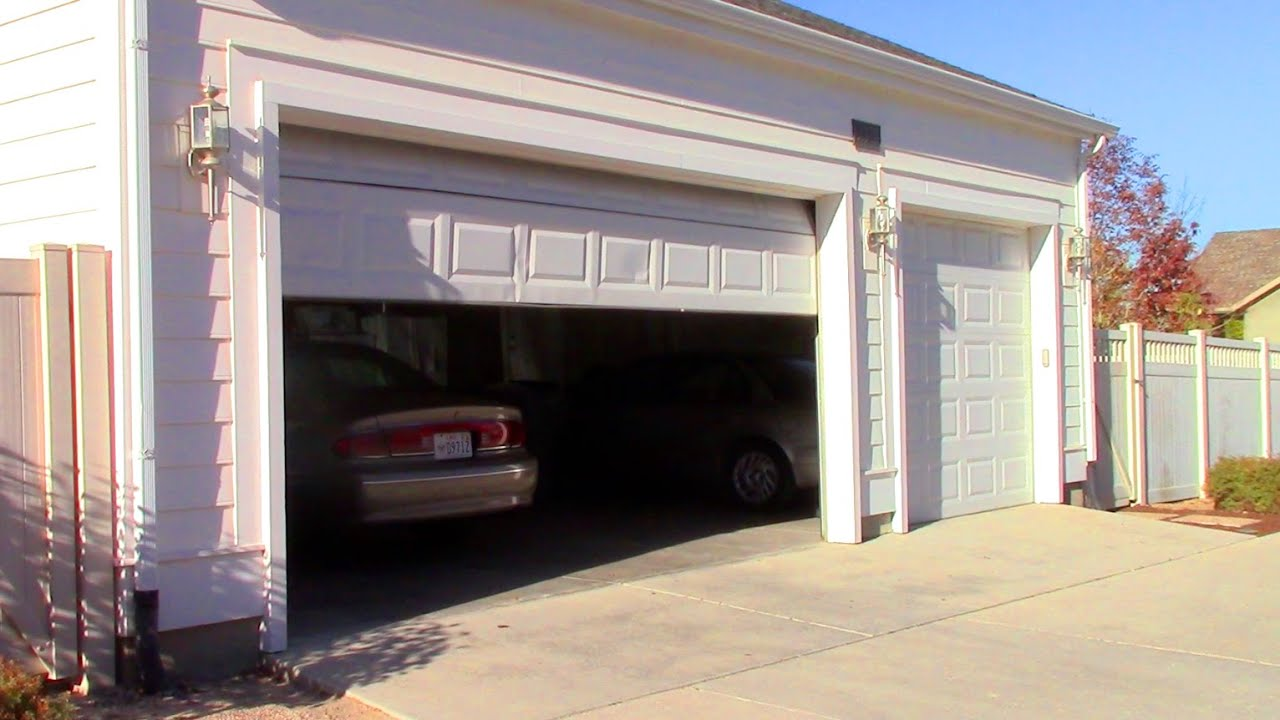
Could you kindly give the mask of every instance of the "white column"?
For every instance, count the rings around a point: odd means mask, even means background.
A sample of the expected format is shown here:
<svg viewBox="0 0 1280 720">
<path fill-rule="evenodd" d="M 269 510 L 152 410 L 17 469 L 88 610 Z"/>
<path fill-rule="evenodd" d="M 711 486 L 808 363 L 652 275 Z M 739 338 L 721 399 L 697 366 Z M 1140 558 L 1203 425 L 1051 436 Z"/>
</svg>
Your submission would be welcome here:
<svg viewBox="0 0 1280 720">
<path fill-rule="evenodd" d="M 1254 339 L 1260 346 L 1260 405 L 1261 456 L 1270 458 L 1273 454 L 1271 426 L 1272 422 L 1271 360 L 1269 340 L 1265 336 Z"/>
<path fill-rule="evenodd" d="M 1037 503 L 1058 504 L 1064 501 L 1064 385 L 1062 359 L 1062 296 L 1061 253 L 1059 229 L 1056 225 L 1033 228 L 1028 236 L 1032 251 L 1030 272 L 1031 378 L 1032 458 L 1034 498 Z"/>
<path fill-rule="evenodd" d="M 1197 469 L 1200 497 L 1207 497 L 1208 483 L 1208 474 L 1210 462 L 1209 447 L 1208 371 L 1207 352 L 1207 335 L 1205 331 L 1196 329 L 1189 332 L 1196 340 L 1194 361 L 1196 374 L 1196 436 L 1198 465 Z"/>
<path fill-rule="evenodd" d="M 883 293 L 889 300 L 889 308 L 884 317 L 885 346 L 888 350 L 886 375 L 889 404 L 885 412 L 892 439 L 893 463 L 897 470 L 897 482 L 895 486 L 895 513 L 892 520 L 892 528 L 895 533 L 909 532 L 909 478 L 907 466 L 906 395 L 905 375 L 906 359 L 906 327 L 903 267 L 901 244 L 903 240 L 903 211 L 901 195 L 896 188 L 889 188 L 887 196 L 896 216 L 895 241 L 889 255 L 892 263 L 886 265 Z"/>
<path fill-rule="evenodd" d="M 829 542 L 856 543 L 862 540 L 860 384 L 857 349 L 861 341 L 857 313 L 860 278 L 856 206 L 856 193 L 851 192 L 820 198 L 815 205 L 818 228 L 817 275 L 819 330 L 817 341 L 821 478 L 820 496 L 823 538 Z"/>
<path fill-rule="evenodd" d="M 1127 393 L 1129 468 L 1134 487 L 1133 501 L 1140 505 L 1148 504 L 1145 381 L 1145 337 L 1143 327 L 1137 323 L 1125 323 L 1122 328 L 1126 334 L 1126 356 L 1125 360 Z"/>
</svg>

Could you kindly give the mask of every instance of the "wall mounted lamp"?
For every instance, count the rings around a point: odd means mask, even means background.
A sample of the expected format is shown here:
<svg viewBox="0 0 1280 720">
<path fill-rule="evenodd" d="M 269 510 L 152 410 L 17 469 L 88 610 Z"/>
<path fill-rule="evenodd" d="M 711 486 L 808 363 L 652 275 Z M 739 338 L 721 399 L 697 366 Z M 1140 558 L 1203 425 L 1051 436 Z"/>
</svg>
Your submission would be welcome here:
<svg viewBox="0 0 1280 720">
<path fill-rule="evenodd" d="M 888 202 L 889 198 L 883 194 L 876 197 L 876 204 L 869 209 L 867 223 L 866 241 L 868 250 L 876 253 L 881 265 L 880 270 L 883 271 L 883 252 L 887 247 L 892 247 L 896 228 L 896 221 L 894 209 Z"/>
<path fill-rule="evenodd" d="M 215 99 L 223 91 L 207 81 L 202 90 L 205 100 L 190 106 L 190 149 L 188 155 L 188 167 L 193 177 L 203 175 L 208 188 L 209 211 L 208 220 L 213 223 L 217 214 L 216 169 L 222 164 L 222 157 L 230 150 L 229 108 Z"/>
<path fill-rule="evenodd" d="M 1078 284 L 1084 277 L 1089 253 L 1089 242 L 1082 228 L 1077 227 L 1072 234 L 1066 237 L 1063 243 L 1067 275 L 1072 281 L 1070 285 Z"/>
</svg>

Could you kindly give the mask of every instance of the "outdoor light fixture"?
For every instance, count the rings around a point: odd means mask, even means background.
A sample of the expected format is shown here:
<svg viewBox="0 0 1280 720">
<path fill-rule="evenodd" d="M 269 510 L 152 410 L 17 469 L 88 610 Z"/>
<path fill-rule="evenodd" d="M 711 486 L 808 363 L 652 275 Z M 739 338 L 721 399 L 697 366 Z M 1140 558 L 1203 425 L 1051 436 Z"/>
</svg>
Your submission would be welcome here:
<svg viewBox="0 0 1280 720">
<path fill-rule="evenodd" d="M 202 90 L 205 100 L 190 106 L 190 148 L 188 156 L 188 166 L 192 176 L 204 175 L 208 187 L 209 221 L 213 223 L 217 214 L 217 197 L 215 171 L 221 164 L 222 157 L 230 150 L 230 132 L 228 107 L 214 99 L 223 91 L 207 81 Z"/>
<path fill-rule="evenodd" d="M 876 197 L 876 204 L 869 209 L 866 237 L 868 250 L 875 252 L 883 265 L 883 249 L 892 246 L 896 221 L 893 207 L 888 204 L 889 198 L 883 194 Z"/>
<path fill-rule="evenodd" d="M 1065 239 L 1064 247 L 1067 275 L 1076 282 L 1082 279 L 1084 275 L 1089 253 L 1089 244 L 1082 228 L 1077 227 L 1072 234 Z"/>
</svg>

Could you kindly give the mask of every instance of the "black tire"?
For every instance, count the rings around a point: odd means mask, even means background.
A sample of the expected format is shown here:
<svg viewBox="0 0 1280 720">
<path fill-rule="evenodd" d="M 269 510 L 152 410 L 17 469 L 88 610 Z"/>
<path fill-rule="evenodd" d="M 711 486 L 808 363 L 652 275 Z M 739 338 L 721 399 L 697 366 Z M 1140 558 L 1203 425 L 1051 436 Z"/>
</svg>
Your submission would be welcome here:
<svg viewBox="0 0 1280 720">
<path fill-rule="evenodd" d="M 768 511 L 783 507 L 794 497 L 796 490 L 793 472 L 787 459 L 776 447 L 764 442 L 752 442 L 738 445 L 729 454 L 725 469 L 725 486 L 730 498 L 741 507 L 756 511 Z"/>
</svg>

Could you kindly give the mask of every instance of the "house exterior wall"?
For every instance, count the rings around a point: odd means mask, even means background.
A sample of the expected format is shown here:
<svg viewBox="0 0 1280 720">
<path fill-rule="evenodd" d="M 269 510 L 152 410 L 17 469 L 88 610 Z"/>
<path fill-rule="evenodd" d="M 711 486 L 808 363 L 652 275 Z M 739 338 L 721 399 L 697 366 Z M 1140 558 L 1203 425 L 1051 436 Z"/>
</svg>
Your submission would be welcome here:
<svg viewBox="0 0 1280 720">
<path fill-rule="evenodd" d="M 259 179 L 253 123 L 256 81 L 358 96 L 371 106 L 440 108 L 468 102 L 501 106 L 551 140 L 601 158 L 594 166 L 622 172 L 642 166 L 651 176 L 733 186 L 728 178 L 756 177 L 745 189 L 813 198 L 844 191 L 855 207 L 831 207 L 855 219 L 879 191 L 873 167 L 884 165 L 886 184 L 901 189 L 903 201 L 968 216 L 992 215 L 1028 225 L 1075 224 L 1080 131 L 988 107 L 932 85 L 916 84 L 739 28 L 643 2 L 381 0 L 356 6 L 341 0 L 151 0 L 149 22 L 152 262 L 154 285 L 156 463 L 155 506 L 162 631 L 233 620 L 262 613 L 262 557 L 270 539 L 264 526 L 266 462 L 260 452 L 263 368 L 237 360 L 256 341 L 262 310 L 232 294 L 261 282 L 250 259 L 260 248 L 251 205 L 254 193 L 270 191 Z M 851 284 L 862 312 L 856 334 L 867 341 L 859 411 L 865 434 L 862 470 L 878 479 L 864 484 L 863 508 L 892 508 L 896 469 L 884 369 L 896 362 L 895 342 L 874 312 L 894 307 L 864 257 Z M 228 167 L 233 193 L 220 185 L 219 205 L 248 210 L 208 222 L 204 185 L 188 176 L 180 148 L 181 124 L 205 77 L 224 88 L 236 121 Z M 857 152 L 849 139 L 850 115 L 884 126 L 885 152 L 874 155 Z M 550 114 L 566 125 L 614 124 L 625 137 L 616 145 L 588 136 L 557 140 L 560 127 L 539 121 Z M 707 154 L 712 145 L 739 148 L 730 157 Z M 857 229 L 826 236 L 860 243 Z M 760 159 L 787 157 L 786 165 L 765 169 Z M 575 158 L 566 150 L 542 159 Z M 329 122 L 300 114 L 295 122 Z"/>
<path fill-rule="evenodd" d="M 1280 292 L 1274 291 L 1251 305 L 1244 314 L 1245 338 L 1250 339 L 1265 337 L 1273 342 L 1280 342 Z"/>
<path fill-rule="evenodd" d="M 86 0 L 10 0 L 0 5 L 0 257 L 27 257 L 31 246 L 43 243 L 90 242 L 112 248 L 118 243 L 118 233 L 105 232 L 98 209 L 103 187 L 118 184 L 118 179 L 105 176 L 99 156 L 104 122 L 100 100 L 103 45 L 109 53 L 118 40 L 100 20 L 97 4 Z"/>
</svg>

